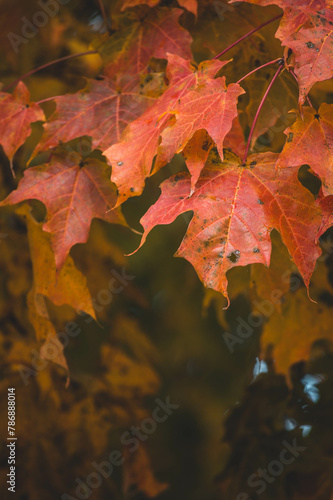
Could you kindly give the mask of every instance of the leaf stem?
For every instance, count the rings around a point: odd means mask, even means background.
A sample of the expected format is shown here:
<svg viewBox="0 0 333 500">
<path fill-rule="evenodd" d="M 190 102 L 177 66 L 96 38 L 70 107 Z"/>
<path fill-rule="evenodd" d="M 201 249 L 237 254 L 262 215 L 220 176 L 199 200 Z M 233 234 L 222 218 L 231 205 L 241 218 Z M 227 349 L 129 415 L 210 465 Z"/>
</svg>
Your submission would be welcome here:
<svg viewBox="0 0 333 500">
<path fill-rule="evenodd" d="M 281 58 L 276 58 L 278 59 L 273 60 L 262 65 L 256 68 L 250 72 L 248 73 L 235 83 L 237 83 L 238 84 L 246 78 L 257 71 L 265 67 L 273 64 L 282 60 Z"/>
<path fill-rule="evenodd" d="M 255 126 L 259 115 L 263 105 L 275 81 L 281 72 L 284 68 L 284 65 L 281 64 L 272 79 L 267 89 L 266 90 L 257 110 L 255 117 L 252 124 L 248 139 L 245 153 L 243 159 L 243 163 L 247 162 L 246 161 L 251 142 Z"/>
<path fill-rule="evenodd" d="M 110 32 L 109 27 L 108 20 L 105 9 L 104 5 L 102 0 L 97 0 L 99 5 L 100 11 L 101 9 L 102 17 L 103 17 L 106 29 Z"/>
<path fill-rule="evenodd" d="M 4 87 L 3 91 L 7 91 L 7 90 L 15 85 L 22 80 L 33 74 L 54 64 L 65 61 L 66 60 L 91 54 L 95 54 L 98 52 L 94 50 L 89 51 L 75 54 L 73 54 L 69 55 L 55 60 L 45 64 L 32 70 Z"/>
<path fill-rule="evenodd" d="M 63 96 L 51 96 L 53 97 L 46 98 L 39 101 L 35 102 L 35 104 L 39 105 L 45 102 L 47 102 L 53 100 L 57 98 L 62 97 Z"/>
<path fill-rule="evenodd" d="M 255 28 L 240 38 L 235 42 L 229 46 L 213 58 L 213 59 L 217 59 L 239 43 L 245 39 L 250 36 L 255 32 L 259 30 L 265 26 L 269 24 L 282 17 L 283 14 L 280 14 L 272 18 L 259 26 Z"/>
</svg>

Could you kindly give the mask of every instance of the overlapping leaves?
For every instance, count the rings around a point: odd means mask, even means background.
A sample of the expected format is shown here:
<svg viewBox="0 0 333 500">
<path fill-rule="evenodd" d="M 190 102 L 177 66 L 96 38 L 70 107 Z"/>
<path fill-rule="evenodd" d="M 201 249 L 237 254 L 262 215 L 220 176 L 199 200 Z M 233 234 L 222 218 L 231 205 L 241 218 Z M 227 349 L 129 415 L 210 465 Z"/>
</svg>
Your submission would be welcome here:
<svg viewBox="0 0 333 500">
<path fill-rule="evenodd" d="M 183 154 L 189 174 L 182 173 L 163 183 L 161 197 L 142 219 L 146 235 L 156 225 L 170 223 L 180 214 L 190 210 L 195 212 L 187 233 L 178 253 L 192 263 L 206 286 L 220 291 L 228 297 L 226 272 L 233 267 L 253 263 L 269 265 L 271 252 L 270 231 L 274 228 L 278 230 L 307 287 L 319 254 L 318 237 L 331 225 L 332 167 L 332 105 L 323 104 L 318 111 L 305 106 L 300 110 L 294 124 L 286 130 L 286 144 L 281 154 L 268 153 L 250 156 L 244 165 L 233 153 L 225 154 L 224 148 L 229 147 L 235 152 L 244 152 L 244 136 L 238 120 L 237 100 L 244 91 L 237 82 L 226 84 L 225 76 L 220 76 L 226 63 L 215 60 L 201 62 L 198 66 L 191 61 L 190 35 L 179 23 L 181 9 L 154 8 L 156 2 L 130 2 L 123 2 L 124 13 L 117 18 L 117 29 L 111 36 L 94 43 L 103 61 L 103 78 L 89 81 L 85 89 L 75 94 L 55 98 L 56 110 L 44 125 L 44 133 L 33 154 L 61 146 L 64 142 L 83 136 L 90 136 L 93 148 L 101 149 L 112 168 L 112 180 L 118 190 L 109 182 L 107 165 L 96 160 L 53 155 L 50 163 L 28 169 L 17 188 L 3 201 L 2 205 L 15 204 L 28 199 L 38 199 L 44 203 L 48 212 L 44 230 L 50 232 L 57 270 L 62 267 L 72 246 L 87 240 L 92 217 L 98 217 L 110 222 L 125 223 L 118 206 L 132 196 L 141 194 L 147 178 L 169 162 L 178 153 Z M 331 5 L 324 0 L 316 2 L 253 0 L 257 4 L 266 5 L 275 3 L 285 10 L 276 36 L 293 52 L 286 54 L 289 67 L 293 66 L 300 89 L 299 103 L 303 103 L 312 85 L 331 76 Z M 307 163 L 323 183 L 318 202 L 298 181 L 298 168 Z M 30 114 L 24 117 L 26 139 L 31 121 L 41 120 L 44 116 L 38 106 L 30 104 Z M 28 101 L 26 88 L 21 83 L 12 96 L 4 95 L 4 102 L 17 99 L 18 92 Z M 194 13 L 197 2 L 179 2 Z M 14 151 L 3 139 L 4 148 L 11 159 Z M 251 89 L 253 104 L 260 100 Z M 129 8 L 147 4 L 151 9 Z M 266 131 L 268 126 L 264 120 L 261 133 Z"/>
<path fill-rule="evenodd" d="M 213 79 L 214 75 L 222 68 L 225 62 L 213 61 L 205 61 L 199 65 L 197 70 L 187 61 L 177 56 L 169 55 L 168 77 L 171 84 L 166 92 L 138 119 L 132 122 L 123 135 L 121 142 L 110 147 L 104 153 L 113 167 L 112 174 L 112 180 L 117 184 L 119 195 L 119 202 L 125 201 L 129 196 L 140 194 L 143 190 L 145 178 L 150 175 L 153 159 L 157 155 L 154 168 L 155 172 L 173 158 L 174 154 L 182 152 L 197 130 L 205 129 L 215 142 L 223 158 L 223 140 L 231 128 L 233 119 L 237 117 L 237 97 L 244 92 L 238 84 L 231 84 L 226 86 L 224 77 Z M 204 164 L 202 161 L 200 165 L 193 173 L 196 180 Z M 128 170 L 132 172 L 128 177 Z"/>
<path fill-rule="evenodd" d="M 260 5 L 278 5 L 284 12 L 280 25 L 277 31 L 276 35 L 281 41 L 283 45 L 292 50 L 294 59 L 293 65 L 298 81 L 300 89 L 299 96 L 299 103 L 303 104 L 309 91 L 316 82 L 323 81 L 332 78 L 333 74 L 333 60 L 331 56 L 333 47 L 333 6 L 331 0 L 241 0 Z"/>
<path fill-rule="evenodd" d="M 71 155 L 71 159 L 63 156 L 54 158 L 49 164 L 31 168 L 27 170 L 16 191 L 12 192 L 1 204 L 6 205 L 15 204 L 25 200 L 38 199 L 46 206 L 48 213 L 48 218 L 43 228 L 52 234 L 52 245 L 55 255 L 57 270 L 62 267 L 71 247 L 75 244 L 87 241 L 90 225 L 92 218 L 97 217 L 112 223 L 126 224 L 124 219 L 119 209 L 111 210 L 116 201 L 116 194 L 114 186 L 108 182 L 108 166 L 96 160 L 90 159 L 83 160 L 79 155 Z"/>
<path fill-rule="evenodd" d="M 162 193 L 158 201 L 152 206 L 141 220 L 144 230 L 143 241 L 156 224 L 169 224 L 179 215 L 191 209 L 194 214 L 185 237 L 176 255 L 184 257 L 192 263 L 205 286 L 220 291 L 228 298 L 226 272 L 233 267 L 253 263 L 262 263 L 267 266 L 270 262 L 271 248 L 270 231 L 274 228 L 279 231 L 307 286 L 319 255 L 320 251 L 315 241 L 320 224 L 320 212 L 313 197 L 298 181 L 297 170 L 274 168 L 279 155 L 272 153 L 264 153 L 260 155 L 251 155 L 245 165 L 241 165 L 239 160 L 235 155 L 227 153 L 224 163 L 213 153 L 201 175 L 194 193 L 190 197 L 191 183 L 188 173 L 180 174 L 165 181 L 161 187 Z"/>
</svg>

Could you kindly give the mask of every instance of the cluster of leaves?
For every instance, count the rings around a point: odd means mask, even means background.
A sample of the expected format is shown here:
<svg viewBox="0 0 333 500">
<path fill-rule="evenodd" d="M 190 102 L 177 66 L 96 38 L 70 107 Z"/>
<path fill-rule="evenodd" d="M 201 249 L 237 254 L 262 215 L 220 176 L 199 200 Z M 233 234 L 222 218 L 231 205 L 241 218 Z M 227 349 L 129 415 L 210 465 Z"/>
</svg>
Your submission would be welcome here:
<svg viewBox="0 0 333 500">
<path fill-rule="evenodd" d="M 149 178 L 180 153 L 187 169 L 167 178 L 161 185 L 161 195 L 140 220 L 144 230 L 141 245 L 155 226 L 172 223 L 179 215 L 192 211 L 193 216 L 177 254 L 192 264 L 205 287 L 219 292 L 229 301 L 227 271 L 251 264 L 270 265 L 272 249 L 271 233 L 274 228 L 278 232 L 307 288 L 321 252 L 318 239 L 332 226 L 333 186 L 332 174 L 333 144 L 333 105 L 323 102 L 319 93 L 318 108 L 314 108 L 308 94 L 316 83 L 328 80 L 333 76 L 332 51 L 333 10 L 330 1 L 253 0 L 254 5 L 275 7 L 262 10 L 263 22 L 281 17 L 275 40 L 256 33 L 246 41 L 243 49 L 233 53 L 234 61 L 214 58 L 220 43 L 225 50 L 235 39 L 220 39 L 214 30 L 203 30 L 207 39 L 203 44 L 195 24 L 219 17 L 212 1 L 179 0 L 169 7 L 154 0 L 127 0 L 111 6 L 112 31 L 93 41 L 92 47 L 99 54 L 101 65 L 98 77 L 87 80 L 85 88 L 73 94 L 62 95 L 31 103 L 29 89 L 21 80 L 12 92 L 0 92 L 0 142 L 15 173 L 15 154 L 30 136 L 32 123 L 43 122 L 43 132 L 31 155 L 30 163 L 18 185 L 1 203 L 2 207 L 34 199 L 43 203 L 48 211 L 42 226 L 25 207 L 17 209 L 27 222 L 34 285 L 28 295 L 29 318 L 40 341 L 58 340 L 49 312 L 50 302 L 59 307 L 67 304 L 96 318 L 85 276 L 76 268 L 70 251 L 75 244 L 87 242 L 93 217 L 127 227 L 121 208 L 129 198 L 141 195 Z M 275 127 L 283 113 L 293 112 L 293 123 L 284 129 L 285 140 L 275 143 L 275 135 L 266 151 L 260 153 L 259 139 Z M 300 168 L 308 164 L 312 175 L 320 180 L 321 186 L 314 194 L 300 182 Z M 230 37 L 246 24 L 237 22 L 249 6 L 239 2 L 233 11 L 235 18 L 225 30 Z M 259 70 L 264 65 L 270 80 L 273 66 L 275 73 L 268 87 L 266 78 L 256 79 L 246 73 Z M 269 344 L 281 328 L 273 319 L 263 345 Z M 283 352 L 279 357 L 284 371 L 294 359 Z M 79 151 L 78 138 L 88 144 L 88 152 Z M 60 348 L 57 363 L 66 368 L 66 361 Z M 260 61 L 260 56 L 270 53 L 274 61 Z M 247 21 L 250 31 L 258 26 L 258 20 Z M 288 108 L 276 116 L 275 110 L 286 103 Z M 279 93 L 273 94 L 271 88 L 280 84 Z M 49 100 L 56 106 L 49 115 Z M 303 301 L 296 311 L 305 312 Z M 258 51 L 258 59 L 253 57 L 254 49 Z M 272 286 L 277 286 L 273 273 Z M 311 340 L 321 335 L 319 330 Z M 248 156 L 249 147 L 255 152 Z"/>
</svg>

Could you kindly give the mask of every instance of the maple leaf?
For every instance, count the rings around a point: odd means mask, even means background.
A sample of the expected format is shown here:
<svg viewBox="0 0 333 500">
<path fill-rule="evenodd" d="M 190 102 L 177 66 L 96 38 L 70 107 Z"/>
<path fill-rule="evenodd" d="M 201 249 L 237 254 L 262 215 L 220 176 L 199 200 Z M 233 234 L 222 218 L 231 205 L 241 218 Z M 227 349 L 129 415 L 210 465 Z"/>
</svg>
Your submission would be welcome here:
<svg viewBox="0 0 333 500">
<path fill-rule="evenodd" d="M 124 132 L 121 142 L 110 147 L 103 153 L 112 166 L 112 180 L 117 185 L 119 194 L 118 205 L 131 196 L 141 194 L 145 180 L 151 173 L 151 166 L 155 155 L 157 154 L 153 173 L 170 161 L 175 154 L 181 152 L 197 130 L 205 128 L 215 142 L 222 157 L 223 155 L 223 140 L 231 128 L 233 119 L 237 116 L 237 97 L 245 91 L 238 85 L 233 84 L 226 86 L 224 77 L 211 79 L 226 62 L 212 61 L 205 61 L 201 63 L 196 72 L 189 62 L 177 56 L 169 55 L 168 60 L 167 75 L 171 85 L 162 96 L 139 118 L 131 123 Z M 200 173 L 200 168 L 196 168 L 195 177 Z M 201 168 L 205 165 L 201 161 Z"/>
<path fill-rule="evenodd" d="M 169 162 L 175 154 L 181 152 L 197 130 L 203 129 L 207 131 L 210 137 L 214 140 L 221 158 L 223 158 L 223 145 L 224 139 L 232 126 L 233 119 L 237 117 L 237 98 L 245 92 L 238 84 L 231 84 L 226 86 L 224 77 L 213 79 L 207 78 L 205 82 L 192 89 L 178 99 L 178 103 L 174 105 L 173 113 L 176 119 L 175 123 L 171 122 L 169 126 L 161 133 L 161 143 L 159 147 L 159 153 L 156 163 L 157 165 Z"/>
<path fill-rule="evenodd" d="M 333 42 L 333 11 L 327 11 L 324 18 L 320 18 L 324 24 L 308 29 L 303 28 L 283 41 L 283 45 L 291 48 L 295 57 L 295 73 L 298 78 L 299 88 L 300 86 L 299 100 L 300 104 L 303 104 L 309 91 L 315 83 L 329 79 L 333 76 L 333 64 L 332 60 Z"/>
<path fill-rule="evenodd" d="M 281 168 L 299 166 L 306 164 L 319 176 L 322 181 L 322 187 L 324 195 L 333 194 L 333 177 L 332 173 L 333 155 L 333 105 L 323 103 L 320 107 L 318 113 L 313 108 L 305 107 L 302 110 L 303 118 L 299 114 L 293 125 L 284 131 L 287 136 L 287 140 L 277 162 L 277 167 Z"/>
<path fill-rule="evenodd" d="M 188 32 L 179 25 L 178 19 L 182 12 L 179 8 L 170 10 L 163 8 L 148 14 L 144 25 L 139 19 L 101 44 L 95 45 L 106 65 L 103 72 L 106 76 L 103 81 L 88 80 L 86 88 L 74 94 L 69 94 L 54 98 L 57 108 L 45 125 L 43 135 L 33 154 L 33 158 L 38 152 L 51 148 L 78 137 L 86 135 L 92 137 L 92 147 L 104 149 L 115 143 L 119 142 L 124 128 L 142 113 L 154 100 L 149 91 L 145 95 L 145 86 L 142 82 L 142 72 L 147 71 L 147 66 L 151 57 L 166 58 L 168 52 L 176 53 L 184 57 L 191 57 L 190 45 L 192 40 Z M 160 88 L 161 80 L 158 75 L 152 75 L 148 72 L 149 80 L 154 79 L 156 89 Z"/>
<path fill-rule="evenodd" d="M 128 18 L 124 18 L 124 28 L 118 31 L 105 42 L 95 42 L 95 47 L 99 52 L 105 64 L 104 73 L 111 78 L 118 82 L 127 81 L 133 85 L 133 76 L 135 82 L 138 74 L 147 68 L 149 61 L 152 57 L 166 59 L 168 53 L 175 54 L 183 58 L 192 58 L 191 47 L 192 39 L 188 31 L 181 27 L 178 21 L 183 11 L 177 8 L 173 9 L 160 8 L 158 9 L 152 9 L 145 17 L 145 21 L 143 24 L 140 17 L 132 13 L 131 22 L 128 26 Z"/>
<path fill-rule="evenodd" d="M 29 136 L 31 132 L 31 123 L 45 120 L 44 112 L 37 104 L 30 102 L 30 94 L 23 82 L 19 82 L 12 94 L 0 92 L 0 143 L 10 160 L 12 170 L 12 161 L 16 152 Z"/>
<path fill-rule="evenodd" d="M 119 209 L 111 210 L 116 200 L 115 188 L 110 182 L 108 176 L 109 167 L 105 164 L 93 159 L 82 160 L 80 156 L 71 154 L 71 159 L 61 156 L 53 158 L 49 164 L 30 168 L 26 170 L 17 190 L 13 191 L 7 198 L 0 203 L 1 206 L 16 204 L 27 199 L 38 199 L 47 207 L 48 217 L 43 227 L 44 230 L 52 233 L 52 245 L 55 255 L 55 259 L 57 270 L 63 266 L 71 247 L 77 243 L 87 242 L 91 220 L 95 217 L 100 218 L 108 222 L 127 225 Z"/>
<path fill-rule="evenodd" d="M 59 145 L 81 136 L 92 136 L 92 147 L 104 148 L 120 140 L 121 134 L 127 124 L 140 115 L 154 99 L 143 95 L 139 86 L 133 90 L 133 83 L 127 83 L 121 90 L 108 78 L 101 81 L 89 80 L 86 88 L 75 94 L 69 94 L 54 98 L 57 108 L 44 126 L 44 132 L 40 141 L 33 153 L 33 158 L 39 152 Z"/>
<path fill-rule="evenodd" d="M 283 41 L 289 36 L 295 33 L 303 26 L 307 24 L 312 23 L 315 16 L 320 17 L 321 11 L 327 7 L 331 6 L 330 0 L 326 1 L 327 0 L 240 0 L 240 2 L 245 2 L 263 6 L 276 5 L 280 7 L 284 12 L 280 24 L 276 33 L 276 37 Z M 238 0 L 231 0 L 230 3 L 234 3 Z"/>
<path fill-rule="evenodd" d="M 332 2 L 324 0 L 306 0 L 305 2 L 301 0 L 240 0 L 261 5 L 267 5 L 276 4 L 285 11 L 276 35 L 282 42 L 282 44 L 292 50 L 294 55 L 294 66 L 300 89 L 299 96 L 299 103 L 303 104 L 310 89 L 317 82 L 329 79 L 333 76 L 333 66 L 331 54 L 333 49 L 333 17 Z"/>
<path fill-rule="evenodd" d="M 270 262 L 271 248 L 270 231 L 274 228 L 280 232 L 282 239 L 299 270 L 307 287 L 320 251 L 315 241 L 320 222 L 320 209 L 316 206 L 314 198 L 298 181 L 296 169 L 274 169 L 279 154 L 267 153 L 249 156 L 245 166 L 241 165 L 238 158 L 230 153 L 226 153 L 223 165 L 216 155 L 211 156 L 197 184 L 195 192 L 190 198 L 191 182 L 188 173 L 181 173 L 163 182 L 161 186 L 162 193 L 159 199 L 148 211 L 140 221 L 144 229 L 141 246 L 152 228 L 159 224 L 169 224 L 179 215 L 191 209 L 194 214 L 182 243 L 176 254 L 192 263 L 205 286 L 221 292 L 228 300 L 226 271 L 236 266 L 242 266 L 252 263 L 262 263 L 268 266 Z"/>
<path fill-rule="evenodd" d="M 68 304 L 76 310 L 80 309 L 96 319 L 95 313 L 85 277 L 75 267 L 72 258 L 68 256 L 64 265 L 57 277 L 54 255 L 51 246 L 51 240 L 50 235 L 42 230 L 42 224 L 37 223 L 30 213 L 28 205 L 19 208 L 17 212 L 25 218 L 27 223 L 30 252 L 33 270 L 33 285 L 27 297 L 27 302 L 29 313 L 29 319 L 35 330 L 37 339 L 44 342 L 40 350 L 42 358 L 50 360 L 60 365 L 68 372 L 68 367 L 63 352 L 63 347 L 57 336 L 55 329 L 50 319 L 45 299 L 49 299 L 57 306 Z"/>
</svg>

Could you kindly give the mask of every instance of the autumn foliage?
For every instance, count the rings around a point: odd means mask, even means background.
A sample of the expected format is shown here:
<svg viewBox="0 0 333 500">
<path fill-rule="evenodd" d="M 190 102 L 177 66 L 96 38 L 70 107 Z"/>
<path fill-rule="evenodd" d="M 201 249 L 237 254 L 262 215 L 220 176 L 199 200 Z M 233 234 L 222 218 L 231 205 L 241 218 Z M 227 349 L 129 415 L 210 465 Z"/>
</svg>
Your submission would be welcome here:
<svg viewBox="0 0 333 500">
<path fill-rule="evenodd" d="M 176 253 L 191 263 L 207 291 L 205 300 L 226 309 L 237 295 L 237 287 L 252 290 L 252 297 L 268 297 L 276 286 L 288 293 L 289 279 L 281 286 L 280 278 L 289 268 L 300 277 L 306 289 L 301 301 L 293 296 L 285 303 L 279 296 L 275 313 L 266 326 L 262 339 L 262 354 L 274 343 L 278 370 L 287 373 L 289 364 L 307 355 L 310 344 L 322 335 L 320 327 L 300 347 L 296 334 L 289 338 L 283 336 L 291 317 L 304 317 L 318 298 L 311 290 L 311 277 L 323 254 L 320 239 L 333 224 L 333 104 L 323 102 L 329 94 L 333 69 L 333 9 L 330 0 L 252 0 L 227 4 L 221 2 L 188 0 L 161 3 L 157 0 L 124 0 L 112 3 L 108 13 L 112 20 L 111 30 L 95 38 L 87 48 L 98 61 L 98 69 L 77 92 L 45 97 L 38 102 L 31 102 L 28 84 L 22 80 L 4 85 L 0 94 L 0 142 L 17 185 L 0 203 L 1 207 L 10 206 L 24 219 L 27 228 L 32 265 L 33 285 L 27 297 L 29 317 L 39 341 L 48 342 L 52 337 L 59 347 L 58 357 L 52 360 L 67 370 L 67 363 L 47 306 L 49 300 L 56 306 L 68 305 L 98 320 L 84 272 L 76 268 L 72 250 L 75 245 L 87 243 L 92 219 L 98 218 L 132 232 L 122 210 L 131 199 L 149 191 L 149 178 L 158 179 L 161 192 L 156 202 L 152 201 L 140 221 L 143 230 L 137 246 L 149 245 L 150 233 L 156 226 L 172 224 L 182 214 L 188 222 L 187 231 Z M 39 139 L 30 147 L 25 172 L 17 172 L 15 160 L 19 150 L 26 142 L 37 121 L 40 128 Z M 46 208 L 46 217 L 42 224 L 36 221 L 30 209 L 20 203 L 38 199 Z M 252 265 L 250 281 L 243 278 L 237 283 L 236 268 Z M 278 256 L 268 273 L 258 264 L 271 267 L 272 239 Z M 228 23 L 221 14 L 221 4 L 231 14 Z M 89 146 L 83 151 L 76 146 L 81 139 Z M 153 372 L 148 372 L 152 385 L 158 385 Z"/>
</svg>

